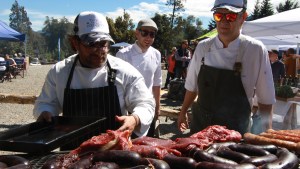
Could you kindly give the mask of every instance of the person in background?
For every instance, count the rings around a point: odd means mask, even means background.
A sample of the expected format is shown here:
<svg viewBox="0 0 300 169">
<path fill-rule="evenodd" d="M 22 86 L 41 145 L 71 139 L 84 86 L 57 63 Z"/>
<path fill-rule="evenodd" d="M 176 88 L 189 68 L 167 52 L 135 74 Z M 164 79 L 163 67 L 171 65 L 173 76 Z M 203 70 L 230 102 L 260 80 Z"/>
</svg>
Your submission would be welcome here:
<svg viewBox="0 0 300 169">
<path fill-rule="evenodd" d="M 174 71 L 175 67 L 175 54 L 177 50 L 176 47 L 173 47 L 171 51 L 171 53 L 168 57 L 167 59 L 168 63 L 169 67 L 168 65 L 168 70 L 166 79 L 165 84 L 163 89 L 168 89 L 168 86 L 170 82 L 170 80 L 174 79 L 175 75 Z"/>
<path fill-rule="evenodd" d="M 291 48 L 289 48 L 286 52 L 286 56 L 287 56 L 284 61 L 285 67 L 285 69 L 287 77 L 295 77 L 296 75 L 296 59 L 294 55 L 295 55 L 295 49 Z"/>
<path fill-rule="evenodd" d="M 6 70 L 6 66 L 5 65 L 1 65 L 0 67 L 0 71 L 3 72 Z M 5 60 L 1 55 L 0 58 L 0 62 L 5 62 Z"/>
<path fill-rule="evenodd" d="M 117 52 L 116 57 L 120 58 L 128 62 L 136 68 L 137 68 L 144 78 L 148 89 L 152 92 L 156 103 L 155 112 L 155 116 L 150 128 L 147 136 L 154 137 L 159 137 L 155 134 L 156 122 L 158 118 L 160 109 L 160 92 L 162 83 L 161 60 L 161 54 L 158 50 L 151 46 L 155 39 L 156 34 L 158 30 L 156 23 L 151 19 L 143 19 L 138 22 L 137 27 L 135 31 L 136 41 L 135 43 Z"/>
<path fill-rule="evenodd" d="M 5 60 L 8 61 L 8 65 L 7 66 L 6 71 L 8 71 L 10 75 L 10 79 L 11 78 L 15 77 L 15 73 L 17 64 L 16 63 L 14 59 L 9 56 L 9 54 L 6 54 L 5 56 Z"/>
<path fill-rule="evenodd" d="M 185 79 L 188 65 L 191 58 L 191 51 L 187 48 L 189 47 L 188 40 L 183 40 L 181 43 L 181 47 L 179 48 L 175 54 L 175 61 L 176 59 L 175 66 L 175 77 L 179 79 L 181 79 L 179 78 Z"/>
<path fill-rule="evenodd" d="M 281 84 L 283 79 L 285 76 L 285 67 L 284 63 L 279 60 L 278 59 L 278 53 L 279 53 L 278 51 L 273 49 L 273 50 L 268 51 L 270 61 L 272 70 L 273 77 L 274 83 L 278 83 Z"/>
<path fill-rule="evenodd" d="M 33 114 L 37 121 L 51 121 L 51 117 L 56 116 L 62 113 L 63 116 L 80 117 L 93 117 L 97 118 L 106 117 L 105 124 L 96 134 L 100 132 L 104 132 L 108 129 L 121 131 L 128 130 L 138 136 L 145 136 L 153 119 L 155 102 L 145 83 L 143 76 L 131 65 L 124 61 L 108 54 L 110 46 L 114 42 L 109 33 L 109 28 L 105 16 L 99 13 L 92 11 L 85 11 L 78 14 L 74 22 L 73 33 L 68 38 L 73 49 L 77 51 L 75 54 L 55 64 L 48 73 L 41 92 L 34 104 Z M 84 140 L 63 147 L 64 150 L 71 149 L 78 146 Z"/>
<path fill-rule="evenodd" d="M 247 17 L 247 0 L 236 0 L 232 1 L 224 0 L 215 0 L 214 6 L 212 10 L 218 33 L 216 37 L 207 39 L 199 42 L 189 66 L 187 77 L 185 83 L 186 92 L 183 104 L 179 114 L 177 124 L 180 131 L 185 131 L 189 126 L 189 121 L 187 113 L 188 108 L 193 104 L 192 110 L 191 133 L 198 132 L 211 125 L 222 125 L 232 130 L 235 130 L 243 134 L 247 132 L 260 133 L 268 129 L 272 128 L 272 106 L 276 101 L 275 96 L 275 92 L 268 52 L 265 46 L 259 41 L 247 36 L 241 34 L 241 28 Z M 252 120 L 251 117 L 251 110 L 253 103 L 253 95 L 257 95 L 258 106 L 258 110 L 253 119 L 252 131 L 251 129 Z M 194 101 L 197 96 L 197 100 Z"/>
</svg>

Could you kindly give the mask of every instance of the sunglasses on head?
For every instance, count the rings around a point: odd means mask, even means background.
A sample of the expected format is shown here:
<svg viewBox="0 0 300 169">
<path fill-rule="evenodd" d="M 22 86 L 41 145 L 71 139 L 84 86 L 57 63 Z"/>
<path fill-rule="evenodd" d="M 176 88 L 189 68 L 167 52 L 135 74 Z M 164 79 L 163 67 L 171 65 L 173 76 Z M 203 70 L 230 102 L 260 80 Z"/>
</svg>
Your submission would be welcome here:
<svg viewBox="0 0 300 169">
<path fill-rule="evenodd" d="M 213 15 L 215 21 L 220 22 L 224 16 L 226 20 L 230 22 L 232 22 L 236 21 L 237 17 L 238 17 L 239 13 L 225 13 L 215 12 Z"/>
<path fill-rule="evenodd" d="M 147 37 L 149 35 L 151 38 L 155 38 L 156 32 L 148 31 L 140 29 L 139 30 L 140 32 L 143 37 Z"/>
</svg>

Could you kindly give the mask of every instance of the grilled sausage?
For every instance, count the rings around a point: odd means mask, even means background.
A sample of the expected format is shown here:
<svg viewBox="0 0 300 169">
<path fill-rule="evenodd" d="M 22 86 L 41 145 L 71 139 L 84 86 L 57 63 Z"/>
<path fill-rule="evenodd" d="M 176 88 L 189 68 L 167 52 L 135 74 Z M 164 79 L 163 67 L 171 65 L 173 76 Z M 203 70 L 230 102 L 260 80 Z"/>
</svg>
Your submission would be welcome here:
<svg viewBox="0 0 300 169">
<path fill-rule="evenodd" d="M 196 164 L 197 164 L 195 160 L 193 158 L 187 157 L 178 157 L 174 155 L 170 154 L 166 155 L 163 159 L 165 161 L 169 164 L 170 168 L 175 169 L 194 169 L 196 168 Z"/>
<path fill-rule="evenodd" d="M 285 148 L 281 148 L 283 149 L 279 149 L 277 155 L 278 159 L 276 161 L 266 164 L 261 167 L 261 169 L 297 169 L 299 165 L 299 161 L 296 155 L 292 153 L 288 150 Z"/>
<path fill-rule="evenodd" d="M 17 168 L 21 168 L 25 169 L 27 168 L 31 168 L 31 166 L 30 161 L 20 156 L 14 155 L 3 155 L 1 156 L 0 157 L 0 162 L 5 163 L 9 168 L 13 167 Z"/>
<path fill-rule="evenodd" d="M 107 162 L 98 162 L 89 169 L 118 169 L 120 168 L 119 165 L 115 164 L 117 163 Z"/>
<path fill-rule="evenodd" d="M 268 154 L 268 155 L 258 157 L 254 157 L 241 161 L 241 163 L 250 163 L 256 166 L 260 166 L 267 163 L 273 162 L 278 159 L 276 155 L 272 154 Z"/>
<path fill-rule="evenodd" d="M 249 159 L 250 159 L 250 156 L 247 155 L 239 152 L 233 151 L 229 148 L 224 146 L 221 146 L 217 151 L 216 155 L 218 155 L 218 156 L 232 160 L 238 163 L 239 163 L 244 160 Z"/>
<path fill-rule="evenodd" d="M 228 146 L 231 150 L 243 153 L 250 156 L 262 156 L 270 154 L 268 151 L 258 148 L 250 144 L 236 144 L 234 145 L 230 145 Z"/>
<path fill-rule="evenodd" d="M 93 164 L 92 165 L 93 158 L 93 154 L 86 154 L 88 155 L 84 156 L 80 159 L 69 166 L 68 169 L 81 169 L 90 168 Z"/>
<path fill-rule="evenodd" d="M 145 162 L 144 165 L 146 165 L 154 167 L 156 169 L 171 169 L 168 163 L 162 160 L 151 158 L 145 158 Z"/>
<path fill-rule="evenodd" d="M 207 162 L 199 162 L 196 167 L 198 169 L 257 169 L 257 167 L 251 164 L 242 164 L 238 165 L 226 164 L 219 163 Z"/>
<path fill-rule="evenodd" d="M 247 143 L 258 144 L 266 145 L 267 144 L 273 144 L 280 147 L 284 147 L 290 150 L 293 150 L 297 152 L 298 153 L 300 153 L 300 143 L 296 143 L 288 141 L 280 140 L 276 139 L 268 138 L 261 136 L 256 135 L 251 133 L 245 133 L 244 135 L 244 139 Z"/>
<path fill-rule="evenodd" d="M 214 143 L 209 147 L 215 148 L 213 149 L 218 149 L 219 147 L 224 146 L 228 147 L 230 145 L 234 145 L 238 143 L 234 142 L 221 142 L 219 143 Z"/>
<path fill-rule="evenodd" d="M 267 151 L 271 153 L 271 154 L 275 154 L 276 155 L 278 147 L 272 144 L 262 145 L 257 145 L 251 144 L 254 146 L 260 149 L 266 150 Z"/>
<path fill-rule="evenodd" d="M 132 151 L 118 150 L 107 150 L 109 151 L 96 152 L 94 155 L 93 159 L 93 163 L 101 161 L 106 162 L 114 162 L 121 166 L 125 166 L 130 167 L 139 165 L 142 160 L 142 157 L 137 153 Z"/>
<path fill-rule="evenodd" d="M 221 163 L 228 164 L 237 165 L 237 163 L 231 160 L 217 156 L 218 155 L 211 154 L 207 152 L 200 150 L 201 151 L 197 151 L 194 155 L 194 159 L 198 162 L 204 161 L 211 162 Z"/>
</svg>

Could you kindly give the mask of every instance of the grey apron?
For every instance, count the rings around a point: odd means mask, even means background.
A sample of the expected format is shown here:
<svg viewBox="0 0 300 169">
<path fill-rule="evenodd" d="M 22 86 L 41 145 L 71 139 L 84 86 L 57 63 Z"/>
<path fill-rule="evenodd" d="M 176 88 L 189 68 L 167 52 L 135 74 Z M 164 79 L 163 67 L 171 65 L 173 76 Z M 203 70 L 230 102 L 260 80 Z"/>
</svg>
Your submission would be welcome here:
<svg viewBox="0 0 300 169">
<path fill-rule="evenodd" d="M 197 102 L 193 105 L 192 110 L 192 116 L 191 133 L 198 132 L 211 125 L 221 125 L 225 126 L 229 129 L 238 131 L 242 134 L 249 131 L 251 112 L 251 108 L 246 94 L 241 80 L 241 72 L 242 66 L 240 61 L 243 54 L 240 48 L 240 51 L 237 57 L 236 62 L 234 66 L 234 70 L 218 69 L 204 64 L 205 55 L 202 59 L 202 65 L 199 73 L 198 80 L 198 97 Z M 210 49 L 211 43 L 209 47 Z"/>
<path fill-rule="evenodd" d="M 95 117 L 95 119 L 99 118 L 106 117 L 106 119 L 96 131 L 94 131 L 71 143 L 62 147 L 62 149 L 68 150 L 73 149 L 77 147 L 84 141 L 90 138 L 95 135 L 98 135 L 102 132 L 104 132 L 108 129 L 116 130 L 122 125 L 115 121 L 115 115 L 121 116 L 122 115 L 116 86 L 114 84 L 116 76 L 116 70 L 112 69 L 107 59 L 108 75 L 108 79 L 109 85 L 104 87 L 93 88 L 77 89 L 71 89 L 70 86 L 72 79 L 75 67 L 79 57 L 77 56 L 72 66 L 64 93 L 63 110 L 63 116 L 80 117 Z"/>
</svg>

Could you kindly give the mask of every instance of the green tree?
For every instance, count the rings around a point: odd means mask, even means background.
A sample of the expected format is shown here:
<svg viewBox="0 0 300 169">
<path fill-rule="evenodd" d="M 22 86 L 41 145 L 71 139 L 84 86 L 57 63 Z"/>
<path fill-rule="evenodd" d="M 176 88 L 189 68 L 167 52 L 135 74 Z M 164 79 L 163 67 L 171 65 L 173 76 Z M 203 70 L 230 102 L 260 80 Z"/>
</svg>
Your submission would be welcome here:
<svg viewBox="0 0 300 169">
<path fill-rule="evenodd" d="M 266 17 L 274 14 L 273 6 L 270 1 L 271 0 L 263 0 L 262 3 L 260 10 L 259 17 L 260 18 Z"/>
<path fill-rule="evenodd" d="M 291 0 L 287 0 L 286 0 L 283 5 L 283 3 L 279 3 L 279 4 L 276 8 L 276 9 L 278 13 L 286 11 L 293 9 L 299 8 L 299 6 L 298 2 L 296 2 Z"/>
<path fill-rule="evenodd" d="M 216 24 L 215 20 L 211 19 L 209 22 L 208 27 L 209 32 L 210 31 L 216 28 Z"/>
<path fill-rule="evenodd" d="M 134 43 L 135 39 L 134 30 L 134 25 L 132 19 L 130 19 L 130 15 L 124 11 L 124 12 L 123 16 L 120 16 L 115 19 L 115 23 L 112 19 L 108 18 L 107 19 L 109 25 L 110 33 L 110 34 L 115 41 L 116 42 L 121 42 Z"/>
<path fill-rule="evenodd" d="M 166 5 L 169 6 L 170 6 L 174 9 L 172 9 L 171 22 L 171 28 L 173 28 L 174 20 L 177 15 L 176 16 L 176 12 L 185 11 L 184 9 L 184 5 L 182 4 L 182 0 L 167 0 L 167 1 Z"/>
<path fill-rule="evenodd" d="M 259 18 L 260 18 L 260 2 L 261 1 L 257 0 L 255 4 L 254 10 L 251 14 L 247 19 L 247 21 L 255 20 Z"/>
<path fill-rule="evenodd" d="M 64 17 L 60 19 L 50 18 L 47 15 L 45 23 L 43 24 L 45 25 L 43 29 L 42 30 L 42 34 L 45 39 L 45 56 L 47 52 L 49 57 L 44 59 L 52 59 L 56 60 L 58 57 L 58 39 L 60 39 L 61 45 L 61 59 L 62 59 L 73 53 L 73 52 L 68 42 L 68 40 L 67 35 L 72 32 L 73 24 L 71 23 Z M 51 55 L 48 54 L 50 53 Z"/>
</svg>

